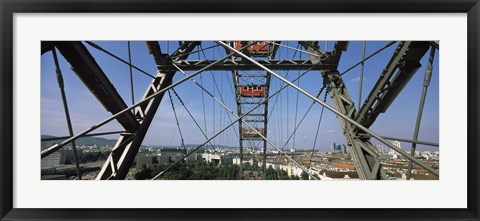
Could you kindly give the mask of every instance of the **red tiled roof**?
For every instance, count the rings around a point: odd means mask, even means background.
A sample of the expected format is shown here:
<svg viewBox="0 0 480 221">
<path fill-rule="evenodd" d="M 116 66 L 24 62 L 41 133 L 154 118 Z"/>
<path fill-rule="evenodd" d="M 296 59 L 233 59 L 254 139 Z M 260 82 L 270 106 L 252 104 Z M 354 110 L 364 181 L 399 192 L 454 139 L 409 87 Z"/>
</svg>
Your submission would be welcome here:
<svg viewBox="0 0 480 221">
<path fill-rule="evenodd" d="M 343 164 L 334 164 L 336 163 L 332 164 L 332 166 L 334 166 L 338 168 L 344 169 L 348 169 L 352 170 L 355 169 L 355 165 Z"/>
</svg>

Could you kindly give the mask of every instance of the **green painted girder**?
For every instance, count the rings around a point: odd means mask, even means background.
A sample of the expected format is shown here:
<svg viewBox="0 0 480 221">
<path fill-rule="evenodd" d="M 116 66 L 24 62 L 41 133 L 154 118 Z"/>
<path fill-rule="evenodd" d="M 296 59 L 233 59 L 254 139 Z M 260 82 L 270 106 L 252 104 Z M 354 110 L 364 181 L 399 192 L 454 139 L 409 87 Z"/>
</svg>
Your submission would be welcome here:
<svg viewBox="0 0 480 221">
<path fill-rule="evenodd" d="M 121 134 L 115 146 L 106 161 L 96 179 L 99 180 L 105 180 L 109 179 L 114 180 L 124 179 L 133 163 L 136 156 L 151 123 L 160 104 L 165 93 L 161 93 L 161 94 L 150 100 L 135 108 L 135 116 L 139 123 L 139 126 L 131 133 Z M 186 59 L 191 51 L 197 46 L 199 42 L 187 41 L 180 45 L 178 49 L 170 56 L 161 53 L 158 43 L 154 42 L 147 42 L 149 49 L 157 64 L 167 62 L 173 57 L 176 59 Z M 143 100 L 157 92 L 171 85 L 173 77 L 176 71 L 172 71 L 158 70 L 154 78 L 149 85 L 142 99 Z"/>
<path fill-rule="evenodd" d="M 356 169 L 360 179 L 388 179 L 378 159 L 378 155 L 370 142 L 368 137 L 360 136 L 356 132 L 356 127 L 342 118 L 338 117 L 346 141 L 349 148 L 349 152 L 356 166 Z M 353 119 L 355 115 L 356 111 L 354 103 L 351 98 L 340 74 L 337 70 L 327 70 L 322 71 L 323 83 L 333 103 L 335 108 L 343 114 Z M 340 58 L 343 51 L 345 51 L 348 44 L 347 42 L 336 42 L 334 49 L 330 52 L 324 53 L 333 61 L 339 61 Z M 315 42 L 302 42 L 301 44 L 309 53 L 316 53 L 319 55 L 318 49 L 311 47 L 319 47 Z M 318 61 L 319 56 L 310 55 L 310 59 L 314 62 Z"/>
<path fill-rule="evenodd" d="M 360 108 L 356 117 L 356 121 L 368 128 L 372 125 L 380 113 L 384 113 L 409 81 L 421 66 L 420 61 L 426 53 L 430 47 L 430 42 L 426 41 L 402 41 L 396 49 L 392 57 L 382 72 L 380 77 Z"/>
</svg>

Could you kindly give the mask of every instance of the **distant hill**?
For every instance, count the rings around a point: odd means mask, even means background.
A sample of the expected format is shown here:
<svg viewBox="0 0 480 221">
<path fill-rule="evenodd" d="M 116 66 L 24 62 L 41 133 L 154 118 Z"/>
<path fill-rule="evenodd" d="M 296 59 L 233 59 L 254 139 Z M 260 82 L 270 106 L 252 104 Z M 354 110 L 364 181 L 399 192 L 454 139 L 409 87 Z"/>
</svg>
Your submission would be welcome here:
<svg viewBox="0 0 480 221">
<path fill-rule="evenodd" d="M 97 145 L 98 147 L 103 146 L 109 145 L 109 146 L 113 147 L 117 141 L 117 140 L 108 139 L 96 137 L 81 137 L 83 138 L 78 138 L 75 142 L 77 146 L 81 146 L 83 145 L 88 146 Z M 41 144 L 42 149 L 47 148 L 55 144 L 60 143 L 64 141 L 64 139 L 60 140 L 44 141 Z M 45 135 L 41 135 L 41 139 L 51 138 L 55 138 L 55 136 Z M 72 146 L 70 145 L 65 145 L 68 146 Z"/>
<path fill-rule="evenodd" d="M 108 139 L 96 137 L 84 137 L 77 139 L 75 142 L 77 146 L 83 146 L 81 145 L 89 146 L 96 145 L 99 147 L 108 145 L 112 147 L 116 144 L 117 140 Z M 45 141 L 41 142 L 41 144 L 42 149 L 44 149 L 56 144 L 60 143 L 64 141 L 64 139 L 59 140 Z M 155 148 L 176 148 L 179 146 L 152 145 Z M 186 149 L 187 148 L 194 148 L 198 146 L 200 144 L 185 144 Z M 41 135 L 41 139 L 54 138 L 55 138 L 55 136 L 47 135 Z M 216 145 L 217 148 L 237 148 L 239 147 L 235 147 L 220 145 Z M 206 144 L 203 148 L 207 148 L 206 149 L 210 148 L 210 145 Z M 71 145 L 66 145 L 67 147 L 71 147 Z M 145 146 L 149 146 L 151 145 L 147 145 Z"/>
<path fill-rule="evenodd" d="M 179 147 L 179 145 L 145 145 L 155 148 L 175 148 Z M 197 147 L 201 144 L 185 144 L 185 148 L 190 149 L 192 149 Z M 220 148 L 223 149 L 227 148 L 231 149 L 235 148 L 239 148 L 240 147 L 236 147 L 221 145 L 215 145 L 216 148 Z M 212 147 L 208 144 L 207 144 L 202 147 L 203 148 L 208 149 Z"/>
<path fill-rule="evenodd" d="M 215 148 L 219 148 L 223 149 L 227 148 L 231 149 L 235 148 L 239 148 L 240 147 L 235 147 L 223 145 L 215 145 Z M 186 144 L 185 147 L 188 148 L 195 148 L 201 144 Z M 211 148 L 211 145 L 207 144 L 202 147 L 209 149 L 207 148 Z"/>
</svg>

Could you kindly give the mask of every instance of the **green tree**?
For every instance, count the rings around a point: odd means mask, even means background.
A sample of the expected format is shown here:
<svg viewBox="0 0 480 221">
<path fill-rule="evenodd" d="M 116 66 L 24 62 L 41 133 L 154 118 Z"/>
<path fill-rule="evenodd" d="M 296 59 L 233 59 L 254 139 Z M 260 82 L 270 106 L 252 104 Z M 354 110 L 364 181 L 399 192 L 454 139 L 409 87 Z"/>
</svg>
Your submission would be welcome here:
<svg viewBox="0 0 480 221">
<path fill-rule="evenodd" d="M 291 180 L 300 180 L 300 177 L 295 175 L 291 177 Z"/>
<path fill-rule="evenodd" d="M 142 169 L 141 171 L 134 174 L 134 179 L 139 180 L 144 180 L 153 178 L 152 174 L 152 170 L 146 167 L 146 165 L 143 165 Z"/>
<path fill-rule="evenodd" d="M 303 170 L 300 176 L 302 180 L 309 180 L 309 175 L 304 171 Z"/>
<path fill-rule="evenodd" d="M 278 180 L 278 177 L 276 172 L 271 165 L 266 169 L 265 175 L 266 176 L 264 176 L 266 180 Z"/>
</svg>

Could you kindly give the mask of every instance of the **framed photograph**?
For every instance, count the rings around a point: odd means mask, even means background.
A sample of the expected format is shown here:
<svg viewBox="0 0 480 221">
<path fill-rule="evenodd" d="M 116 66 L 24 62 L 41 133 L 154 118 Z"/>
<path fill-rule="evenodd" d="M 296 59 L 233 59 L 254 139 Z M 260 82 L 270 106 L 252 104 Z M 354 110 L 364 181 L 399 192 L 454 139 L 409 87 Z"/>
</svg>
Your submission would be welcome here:
<svg viewBox="0 0 480 221">
<path fill-rule="evenodd" d="M 2 162 L 0 178 L 1 220 L 198 220 L 215 219 L 238 220 L 358 220 L 362 219 L 403 220 L 480 220 L 479 209 L 478 92 L 479 12 L 478 0 L 458 1 L 312 1 L 302 2 L 286 1 L 234 2 L 210 1 L 90 1 L 1 1 L 1 82 L 0 154 Z"/>
</svg>

